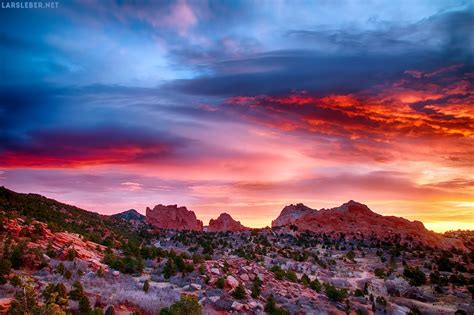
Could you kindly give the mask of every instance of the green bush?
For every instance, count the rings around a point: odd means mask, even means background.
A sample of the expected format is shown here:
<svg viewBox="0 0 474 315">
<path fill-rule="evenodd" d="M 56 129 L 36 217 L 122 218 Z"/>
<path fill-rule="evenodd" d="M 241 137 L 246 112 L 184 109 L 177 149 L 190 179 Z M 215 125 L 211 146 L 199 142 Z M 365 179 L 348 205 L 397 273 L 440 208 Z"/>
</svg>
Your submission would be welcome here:
<svg viewBox="0 0 474 315">
<path fill-rule="evenodd" d="M 216 283 L 216 287 L 220 289 L 223 289 L 225 284 L 225 279 L 222 277 L 221 277 L 217 279 Z"/>
<path fill-rule="evenodd" d="M 310 288 L 316 291 L 316 292 L 320 292 L 322 287 L 322 286 L 318 279 L 314 279 L 316 280 L 311 281 L 310 286 Z"/>
<path fill-rule="evenodd" d="M 405 266 L 403 274 L 409 281 L 411 285 L 418 286 L 422 285 L 426 283 L 426 277 L 425 275 L 418 267 L 412 268 L 408 266 Z"/>
<path fill-rule="evenodd" d="M 161 309 L 159 314 L 162 315 L 202 315 L 201 307 L 196 299 L 192 297 L 186 296 L 182 296 L 180 300 L 172 305 L 168 308 Z"/>
<path fill-rule="evenodd" d="M 267 299 L 266 303 L 264 307 L 264 310 L 267 314 L 272 315 L 288 315 L 289 313 L 286 309 L 277 306 L 274 298 L 273 295 L 270 295 Z"/>
<path fill-rule="evenodd" d="M 341 301 L 347 297 L 347 291 L 344 289 L 338 289 L 334 286 L 330 284 L 326 283 L 324 284 L 325 290 L 325 292 L 329 299 L 340 302 Z"/>
<path fill-rule="evenodd" d="M 144 283 L 143 287 L 143 291 L 147 293 L 149 291 L 150 285 L 148 280 L 147 279 Z"/>
<path fill-rule="evenodd" d="M 232 294 L 232 296 L 236 299 L 241 300 L 246 298 L 246 292 L 244 286 L 241 284 L 239 284 L 234 290 Z"/>
</svg>

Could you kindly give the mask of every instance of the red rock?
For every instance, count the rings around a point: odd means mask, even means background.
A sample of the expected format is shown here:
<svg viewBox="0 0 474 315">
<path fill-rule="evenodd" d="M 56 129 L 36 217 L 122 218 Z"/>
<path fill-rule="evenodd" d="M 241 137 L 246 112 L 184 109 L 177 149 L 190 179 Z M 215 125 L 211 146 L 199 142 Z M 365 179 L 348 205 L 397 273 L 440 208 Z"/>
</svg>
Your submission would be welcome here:
<svg viewBox="0 0 474 315">
<path fill-rule="evenodd" d="M 457 243 L 451 239 L 445 238 L 440 234 L 427 230 L 421 222 L 417 221 L 410 221 L 403 218 L 392 216 L 383 216 L 372 211 L 365 205 L 352 200 L 338 207 L 330 209 L 312 210 L 304 210 L 309 208 L 304 206 L 296 207 L 292 205 L 284 208 L 281 214 L 276 220 L 272 222 L 272 226 L 280 226 L 281 223 L 288 222 L 284 225 L 292 224 L 296 225 L 300 231 L 309 231 L 328 234 L 345 233 L 348 237 L 352 234 L 364 237 L 369 237 L 384 238 L 391 235 L 399 234 L 403 240 L 410 241 L 417 241 L 426 245 L 435 246 L 442 248 L 460 247 L 464 246 L 459 242 Z M 290 209 L 294 210 L 295 214 L 293 216 Z"/>
<path fill-rule="evenodd" d="M 202 221 L 198 220 L 194 212 L 189 210 L 185 207 L 177 207 L 177 205 L 171 205 L 165 206 L 160 204 L 151 209 L 147 207 L 146 212 L 146 221 L 153 226 L 157 228 L 168 229 L 182 230 L 186 230 L 203 231 L 203 225 Z"/>
<path fill-rule="evenodd" d="M 211 219 L 209 223 L 209 225 L 207 229 L 208 232 L 222 232 L 229 231 L 233 232 L 244 231 L 249 229 L 241 224 L 240 221 L 237 221 L 233 219 L 230 215 L 226 213 L 221 213 L 217 219 Z"/>
<path fill-rule="evenodd" d="M 232 288 L 232 289 L 238 286 L 239 284 L 238 280 L 234 277 L 234 276 L 230 275 L 226 277 L 225 283 L 226 287 Z"/>
<path fill-rule="evenodd" d="M 299 219 L 304 215 L 316 212 L 317 211 L 308 207 L 301 203 L 294 205 L 292 204 L 288 206 L 284 207 L 280 214 L 276 219 L 272 221 L 272 227 L 277 227 L 291 224 Z"/>
</svg>

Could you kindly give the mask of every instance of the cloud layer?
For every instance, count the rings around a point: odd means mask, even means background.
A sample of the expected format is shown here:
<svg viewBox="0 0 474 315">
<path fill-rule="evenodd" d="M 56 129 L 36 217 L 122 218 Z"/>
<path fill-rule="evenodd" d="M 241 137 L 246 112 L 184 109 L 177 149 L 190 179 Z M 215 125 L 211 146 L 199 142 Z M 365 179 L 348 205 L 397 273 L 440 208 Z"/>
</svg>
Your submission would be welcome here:
<svg viewBox="0 0 474 315">
<path fill-rule="evenodd" d="M 114 1 L 61 3 L 58 10 L 0 10 L 0 18 L 9 32 L 0 34 L 0 53 L 5 60 L 0 71 L 0 184 L 21 191 L 42 193 L 95 211 L 109 213 L 161 203 L 182 203 L 207 220 L 225 210 L 249 226 L 265 226 L 289 203 L 304 202 L 315 208 L 335 206 L 350 199 L 364 202 L 378 212 L 422 220 L 433 229 L 473 228 L 472 221 L 474 147 L 473 44 L 473 7 L 469 1 L 399 1 L 385 5 L 339 1 L 322 2 L 180 1 L 146 1 L 135 5 Z"/>
</svg>

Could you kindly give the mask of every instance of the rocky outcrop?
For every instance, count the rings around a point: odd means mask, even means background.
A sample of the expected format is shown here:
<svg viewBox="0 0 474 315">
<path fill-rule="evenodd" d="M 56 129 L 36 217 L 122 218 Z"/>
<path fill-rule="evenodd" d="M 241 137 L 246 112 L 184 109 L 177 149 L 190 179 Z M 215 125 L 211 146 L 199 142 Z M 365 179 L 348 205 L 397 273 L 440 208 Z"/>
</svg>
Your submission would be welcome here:
<svg viewBox="0 0 474 315">
<path fill-rule="evenodd" d="M 222 213 L 217 219 L 212 219 L 210 220 L 209 225 L 207 229 L 208 232 L 224 232 L 226 231 L 235 232 L 248 230 L 248 228 L 244 226 L 238 221 L 234 220 L 230 215 L 226 213 Z"/>
<path fill-rule="evenodd" d="M 292 205 L 284 208 L 281 214 L 276 220 L 272 222 L 272 226 L 277 226 L 293 224 L 297 226 L 299 231 L 309 231 L 317 233 L 324 233 L 329 235 L 344 233 L 347 237 L 374 238 L 380 239 L 393 238 L 397 238 L 409 243 L 417 242 L 434 247 L 447 248 L 463 246 L 460 244 L 454 244 L 453 240 L 445 238 L 441 235 L 426 229 L 421 221 L 410 221 L 403 218 L 392 216 L 383 216 L 372 211 L 365 205 L 352 200 L 336 208 L 309 211 L 307 207 L 296 207 Z M 293 213 L 290 211 L 294 209 Z"/>
<path fill-rule="evenodd" d="M 202 221 L 198 220 L 194 212 L 189 210 L 185 207 L 179 207 L 176 205 L 170 205 L 166 206 L 160 204 L 151 209 L 147 207 L 146 212 L 146 222 L 157 228 L 166 229 L 182 230 L 186 230 L 203 231 L 203 225 Z"/>
<path fill-rule="evenodd" d="M 276 219 L 272 221 L 272 227 L 277 227 L 291 224 L 299 219 L 304 215 L 316 212 L 317 211 L 308 207 L 301 203 L 294 205 L 292 204 L 288 206 L 284 207 L 280 214 Z"/>
</svg>

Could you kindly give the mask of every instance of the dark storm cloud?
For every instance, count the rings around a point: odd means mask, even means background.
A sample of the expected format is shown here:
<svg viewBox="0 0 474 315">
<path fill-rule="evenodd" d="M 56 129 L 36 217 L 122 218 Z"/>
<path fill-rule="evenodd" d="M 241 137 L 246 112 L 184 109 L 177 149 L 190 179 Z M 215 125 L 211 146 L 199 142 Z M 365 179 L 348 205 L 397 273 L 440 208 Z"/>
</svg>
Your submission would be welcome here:
<svg viewBox="0 0 474 315">
<path fill-rule="evenodd" d="M 460 62 L 468 67 L 472 66 L 473 25 L 472 10 L 464 11 L 439 14 L 409 25 L 397 25 L 384 30 L 371 31 L 365 30 L 360 32 L 347 30 L 327 31 L 297 30 L 289 31 L 287 37 L 296 46 L 303 41 L 304 47 L 298 50 L 281 50 L 254 54 L 241 58 L 217 62 L 209 65 L 210 74 L 191 79 L 177 80 L 167 86 L 182 92 L 199 95 L 247 95 L 288 93 L 293 90 L 304 90 L 316 94 L 351 93 L 401 77 L 406 69 L 427 69 Z M 190 54 L 188 62 L 192 63 L 194 56 Z"/>
</svg>

